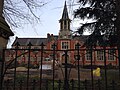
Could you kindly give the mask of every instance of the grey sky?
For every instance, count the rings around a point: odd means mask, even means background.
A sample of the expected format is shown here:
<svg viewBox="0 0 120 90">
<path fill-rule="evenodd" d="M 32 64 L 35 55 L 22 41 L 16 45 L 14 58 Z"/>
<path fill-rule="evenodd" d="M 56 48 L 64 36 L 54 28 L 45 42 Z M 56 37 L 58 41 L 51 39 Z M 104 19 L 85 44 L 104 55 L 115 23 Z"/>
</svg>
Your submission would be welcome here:
<svg viewBox="0 0 120 90">
<path fill-rule="evenodd" d="M 17 29 L 14 31 L 15 35 L 13 38 L 12 36 L 9 42 L 8 46 L 12 45 L 11 44 L 14 40 L 16 36 L 19 37 L 45 37 L 47 36 L 47 32 L 48 33 L 55 35 L 58 35 L 59 29 L 59 20 L 62 16 L 63 9 L 65 0 L 50 0 L 52 1 L 46 5 L 45 6 L 41 8 L 40 12 L 38 12 L 41 16 L 40 15 L 41 21 L 39 23 L 33 22 L 33 24 L 26 24 L 22 27 Z M 73 19 L 73 12 L 70 11 L 74 10 L 68 6 L 68 10 L 70 19 L 72 19 L 73 20 L 71 24 L 71 29 L 74 30 L 75 30 L 76 27 L 78 27 L 79 23 L 74 20 Z M 68 1 L 68 0 L 65 1 L 67 1 L 67 5 L 69 4 Z"/>
</svg>

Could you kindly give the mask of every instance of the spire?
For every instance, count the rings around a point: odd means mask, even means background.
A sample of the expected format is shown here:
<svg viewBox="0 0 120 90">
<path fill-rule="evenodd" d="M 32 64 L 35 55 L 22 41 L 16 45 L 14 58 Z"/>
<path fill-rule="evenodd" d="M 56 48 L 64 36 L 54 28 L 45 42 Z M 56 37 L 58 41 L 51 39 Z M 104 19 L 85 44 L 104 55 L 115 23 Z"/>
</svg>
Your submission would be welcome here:
<svg viewBox="0 0 120 90">
<path fill-rule="evenodd" d="M 59 21 L 60 25 L 59 38 L 62 39 L 71 39 L 71 35 L 70 26 L 71 20 L 69 18 L 67 9 L 66 0 L 65 2 L 63 12 L 62 17 Z"/>
<path fill-rule="evenodd" d="M 66 1 L 65 2 L 63 11 L 62 18 L 63 19 L 69 19 L 67 8 Z"/>
</svg>

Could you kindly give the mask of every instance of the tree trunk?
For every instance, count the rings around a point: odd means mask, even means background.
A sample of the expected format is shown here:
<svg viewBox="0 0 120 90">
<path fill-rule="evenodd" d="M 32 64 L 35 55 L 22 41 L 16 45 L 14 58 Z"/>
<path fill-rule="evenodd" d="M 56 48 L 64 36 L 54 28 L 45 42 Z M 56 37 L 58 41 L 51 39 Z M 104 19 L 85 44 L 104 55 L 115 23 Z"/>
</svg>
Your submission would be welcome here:
<svg viewBox="0 0 120 90">
<path fill-rule="evenodd" d="M 0 18 L 2 16 L 3 12 L 4 0 L 0 0 Z"/>
</svg>

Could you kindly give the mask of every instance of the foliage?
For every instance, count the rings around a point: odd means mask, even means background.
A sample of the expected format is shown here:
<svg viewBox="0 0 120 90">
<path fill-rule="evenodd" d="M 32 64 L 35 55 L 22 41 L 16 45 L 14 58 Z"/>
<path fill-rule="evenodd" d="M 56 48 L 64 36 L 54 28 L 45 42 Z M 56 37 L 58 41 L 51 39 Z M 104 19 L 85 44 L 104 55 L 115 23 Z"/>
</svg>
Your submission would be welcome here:
<svg viewBox="0 0 120 90">
<path fill-rule="evenodd" d="M 8 23 L 12 26 L 17 27 L 21 26 L 21 24 L 26 22 L 26 21 L 30 23 L 33 23 L 33 21 L 37 21 L 40 20 L 39 14 L 37 14 L 37 10 L 40 11 L 42 7 L 46 4 L 47 4 L 47 2 L 40 0 L 4 0 L 4 5 L 3 14 Z"/>
<path fill-rule="evenodd" d="M 28 77 L 24 74 L 18 74 L 16 77 L 16 78 L 18 81 L 21 80 L 26 80 L 26 77 Z"/>
<path fill-rule="evenodd" d="M 91 19 L 95 21 L 93 21 L 88 23 L 82 24 L 82 25 L 78 30 L 78 32 L 80 35 L 83 34 L 84 31 L 87 30 L 91 32 L 91 36 L 90 34 L 88 41 L 91 42 L 93 42 L 89 44 L 94 44 L 94 42 L 96 43 L 98 41 L 103 39 L 103 37 L 107 40 L 111 39 L 112 36 L 118 36 L 119 33 L 118 33 L 120 29 L 119 30 L 120 26 L 120 25 L 118 25 L 120 21 L 118 18 L 120 15 L 119 13 L 120 11 L 118 8 L 119 7 L 118 3 L 120 4 L 119 0 L 79 0 L 79 8 L 74 11 L 74 16 L 75 18 L 79 18 L 84 20 L 85 19 Z M 103 35 L 102 36 L 102 37 L 99 36 Z"/>
</svg>

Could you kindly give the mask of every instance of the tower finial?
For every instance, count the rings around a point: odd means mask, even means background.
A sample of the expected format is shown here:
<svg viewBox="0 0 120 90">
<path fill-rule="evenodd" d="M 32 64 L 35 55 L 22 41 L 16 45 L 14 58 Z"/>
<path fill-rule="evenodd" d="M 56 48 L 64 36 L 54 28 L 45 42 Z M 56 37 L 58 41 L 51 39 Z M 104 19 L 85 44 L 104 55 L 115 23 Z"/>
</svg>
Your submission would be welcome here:
<svg viewBox="0 0 120 90">
<path fill-rule="evenodd" d="M 67 9 L 66 0 L 65 0 L 64 9 L 63 10 L 62 19 L 69 19 L 68 13 Z"/>
</svg>

